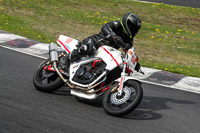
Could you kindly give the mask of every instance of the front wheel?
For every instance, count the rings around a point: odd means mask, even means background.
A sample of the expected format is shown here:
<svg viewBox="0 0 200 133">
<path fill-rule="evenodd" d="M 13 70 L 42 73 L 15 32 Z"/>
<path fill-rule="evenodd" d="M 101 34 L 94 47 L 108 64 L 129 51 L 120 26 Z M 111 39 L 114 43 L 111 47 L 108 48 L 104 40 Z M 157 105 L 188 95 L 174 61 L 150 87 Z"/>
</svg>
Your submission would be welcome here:
<svg viewBox="0 0 200 133">
<path fill-rule="evenodd" d="M 37 90 L 45 92 L 52 92 L 60 88 L 64 83 L 60 77 L 58 76 L 56 72 L 49 71 L 44 69 L 45 66 L 49 66 L 50 59 L 46 59 L 48 60 L 43 61 L 39 66 L 33 76 L 33 81 L 34 85 L 37 89 Z"/>
<path fill-rule="evenodd" d="M 113 89 L 109 89 L 106 93 L 103 100 L 103 105 L 105 112 L 111 115 L 116 116 L 121 116 L 129 113 L 135 109 L 140 103 L 142 99 L 143 95 L 143 90 L 141 85 L 139 82 L 132 80 L 128 80 L 128 81 L 124 83 L 124 85 L 123 92 L 121 96 L 118 96 L 118 91 L 112 92 L 110 91 Z"/>
</svg>

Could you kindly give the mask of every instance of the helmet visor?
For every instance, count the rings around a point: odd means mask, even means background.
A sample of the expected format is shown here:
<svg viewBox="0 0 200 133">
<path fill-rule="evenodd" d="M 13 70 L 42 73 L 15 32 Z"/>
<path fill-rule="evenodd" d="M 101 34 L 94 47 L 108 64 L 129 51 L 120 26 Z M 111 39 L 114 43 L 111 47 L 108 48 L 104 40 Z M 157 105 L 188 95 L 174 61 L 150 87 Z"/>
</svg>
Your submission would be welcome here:
<svg viewBox="0 0 200 133">
<path fill-rule="evenodd" d="M 138 24 L 131 24 L 133 23 L 129 20 L 128 19 L 127 25 L 129 29 L 130 34 L 134 37 L 138 32 L 141 26 L 137 25 L 139 26 L 134 26 Z"/>
</svg>

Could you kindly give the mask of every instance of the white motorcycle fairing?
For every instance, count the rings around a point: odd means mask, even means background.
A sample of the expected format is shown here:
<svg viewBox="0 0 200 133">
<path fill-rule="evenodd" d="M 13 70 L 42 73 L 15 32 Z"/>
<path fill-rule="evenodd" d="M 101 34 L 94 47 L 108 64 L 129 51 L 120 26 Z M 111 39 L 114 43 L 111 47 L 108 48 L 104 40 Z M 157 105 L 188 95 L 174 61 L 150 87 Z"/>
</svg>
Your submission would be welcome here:
<svg viewBox="0 0 200 133">
<path fill-rule="evenodd" d="M 78 47 L 75 46 L 77 45 L 79 41 L 73 38 L 66 36 L 62 35 L 61 34 L 57 40 L 57 43 L 64 49 L 65 49 L 67 53 L 69 53 Z"/>
<path fill-rule="evenodd" d="M 126 76 L 124 79 L 124 83 L 129 80 L 134 80 L 140 83 L 141 83 L 137 78 L 130 76 Z M 120 83 L 120 79 L 122 78 L 119 78 L 115 80 L 116 82 Z"/>
<path fill-rule="evenodd" d="M 100 46 L 102 47 L 98 48 L 97 53 L 96 51 L 95 57 L 99 57 L 100 58 L 107 64 L 106 68 L 107 70 L 111 70 L 118 66 L 119 64 L 120 66 L 123 62 L 122 58 L 121 57 L 122 53 L 119 51 L 109 46 Z"/>
</svg>

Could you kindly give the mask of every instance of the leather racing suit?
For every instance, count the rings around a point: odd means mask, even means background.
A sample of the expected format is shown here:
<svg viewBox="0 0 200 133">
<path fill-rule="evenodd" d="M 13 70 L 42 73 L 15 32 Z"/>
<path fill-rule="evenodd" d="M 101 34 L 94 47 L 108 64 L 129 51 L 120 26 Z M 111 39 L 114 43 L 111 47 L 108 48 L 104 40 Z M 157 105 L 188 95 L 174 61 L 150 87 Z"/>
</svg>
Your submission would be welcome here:
<svg viewBox="0 0 200 133">
<path fill-rule="evenodd" d="M 104 45 L 110 46 L 116 49 L 119 49 L 120 47 L 128 49 L 133 46 L 133 38 L 129 38 L 123 31 L 123 28 L 120 22 L 121 21 L 112 21 L 102 26 L 101 29 L 100 33 L 98 34 L 93 35 L 83 40 L 80 44 L 77 49 L 73 50 L 69 55 L 69 57 L 70 61 L 74 61 L 80 58 L 88 55 L 89 56 L 94 55 L 94 54 L 98 48 Z"/>
</svg>

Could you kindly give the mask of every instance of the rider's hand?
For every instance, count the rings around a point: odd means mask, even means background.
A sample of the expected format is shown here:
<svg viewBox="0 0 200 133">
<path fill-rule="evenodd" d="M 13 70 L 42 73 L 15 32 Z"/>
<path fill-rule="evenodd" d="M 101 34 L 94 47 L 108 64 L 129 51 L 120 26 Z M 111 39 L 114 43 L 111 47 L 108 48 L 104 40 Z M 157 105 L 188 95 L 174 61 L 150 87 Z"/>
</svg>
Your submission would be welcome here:
<svg viewBox="0 0 200 133">
<path fill-rule="evenodd" d="M 123 40 L 120 36 L 114 36 L 113 38 L 115 43 L 119 45 L 124 48 L 126 46 Z"/>
<path fill-rule="evenodd" d="M 128 50 L 132 47 L 129 43 L 125 43 L 125 50 Z"/>
<path fill-rule="evenodd" d="M 125 44 L 122 38 L 114 33 L 115 32 L 112 32 L 105 37 L 107 38 L 111 41 L 115 41 L 113 42 L 120 47 L 125 48 Z"/>
</svg>

